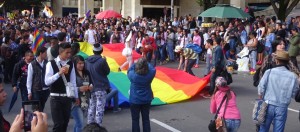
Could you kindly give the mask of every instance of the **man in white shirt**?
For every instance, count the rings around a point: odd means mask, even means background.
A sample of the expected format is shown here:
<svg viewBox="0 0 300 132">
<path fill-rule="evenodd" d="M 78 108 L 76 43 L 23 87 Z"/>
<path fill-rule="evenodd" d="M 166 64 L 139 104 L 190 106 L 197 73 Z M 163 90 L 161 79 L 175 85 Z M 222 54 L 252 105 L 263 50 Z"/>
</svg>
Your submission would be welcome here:
<svg viewBox="0 0 300 132">
<path fill-rule="evenodd" d="M 85 37 L 84 37 L 86 42 L 87 42 L 93 45 L 97 42 L 96 32 L 93 28 L 93 25 L 91 24 L 89 24 L 89 28 L 85 33 Z"/>
<path fill-rule="evenodd" d="M 49 88 L 49 86 L 45 85 L 45 75 L 46 65 L 48 61 L 46 60 L 47 56 L 47 48 L 43 47 L 38 47 L 37 52 L 36 51 L 37 58 L 34 60 L 28 65 L 27 82 L 26 84 L 28 93 L 28 100 L 36 100 L 40 101 L 40 106 L 41 106 L 38 110 L 42 112 L 44 110 L 45 104 L 48 98 L 50 93 Z"/>
<path fill-rule="evenodd" d="M 74 85 L 75 84 L 76 86 L 76 77 L 74 65 L 72 61 L 70 61 L 71 55 L 71 45 L 68 43 L 61 43 L 59 46 L 59 56 L 53 60 L 47 63 L 46 67 L 45 84 L 49 86 L 50 86 L 50 101 L 51 113 L 54 125 L 53 130 L 53 132 L 66 132 L 69 121 L 71 109 L 72 102 L 72 98 L 67 97 L 66 86 L 63 80 L 63 76 L 65 76 L 67 82 L 69 82 Z M 80 102 L 78 98 L 78 91 L 75 87 L 75 97 L 76 103 L 74 104 L 79 106 Z"/>
</svg>

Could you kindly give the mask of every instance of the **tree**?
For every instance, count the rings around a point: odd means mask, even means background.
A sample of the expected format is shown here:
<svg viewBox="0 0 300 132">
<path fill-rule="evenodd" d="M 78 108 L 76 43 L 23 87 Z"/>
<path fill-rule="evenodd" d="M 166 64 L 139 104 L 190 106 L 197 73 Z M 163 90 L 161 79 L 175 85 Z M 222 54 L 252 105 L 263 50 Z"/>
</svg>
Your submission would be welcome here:
<svg viewBox="0 0 300 132">
<path fill-rule="evenodd" d="M 284 21 L 285 21 L 286 18 L 289 14 L 299 2 L 300 0 L 270 0 L 272 6 L 279 20 Z"/>
<path fill-rule="evenodd" d="M 32 6 L 44 6 L 41 3 L 41 2 L 48 1 L 50 0 L 5 0 L 5 4 L 4 6 L 7 11 L 16 10 L 23 10 L 28 9 L 26 10 L 31 10 Z"/>
<path fill-rule="evenodd" d="M 196 0 L 197 3 L 201 6 L 203 6 L 204 10 L 204 11 L 210 8 L 215 6 L 215 4 L 217 4 L 219 0 Z"/>
<path fill-rule="evenodd" d="M 203 6 L 204 11 L 210 8 L 215 6 L 217 4 L 219 0 L 196 0 L 196 2 L 200 5 L 198 6 Z M 205 18 L 204 21 L 207 22 L 211 22 L 212 19 L 210 18 Z"/>
</svg>

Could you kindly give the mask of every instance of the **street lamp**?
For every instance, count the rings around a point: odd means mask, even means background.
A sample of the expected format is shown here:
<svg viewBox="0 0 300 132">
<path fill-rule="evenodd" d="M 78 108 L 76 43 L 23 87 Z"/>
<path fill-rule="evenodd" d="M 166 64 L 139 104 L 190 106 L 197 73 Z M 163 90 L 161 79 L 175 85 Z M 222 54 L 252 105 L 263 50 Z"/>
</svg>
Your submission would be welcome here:
<svg viewBox="0 0 300 132">
<path fill-rule="evenodd" d="M 174 0 L 171 0 L 171 22 L 173 20 L 174 16 Z"/>
</svg>

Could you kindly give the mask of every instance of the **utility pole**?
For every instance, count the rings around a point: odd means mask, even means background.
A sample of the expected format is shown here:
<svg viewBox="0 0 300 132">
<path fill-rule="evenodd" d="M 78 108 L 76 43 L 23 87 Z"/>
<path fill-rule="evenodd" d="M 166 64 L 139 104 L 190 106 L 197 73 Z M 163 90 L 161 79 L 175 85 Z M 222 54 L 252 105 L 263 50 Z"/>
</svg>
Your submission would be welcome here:
<svg viewBox="0 0 300 132">
<path fill-rule="evenodd" d="M 171 0 L 171 21 L 173 21 L 174 17 L 174 0 Z"/>
<path fill-rule="evenodd" d="M 84 0 L 84 15 L 87 11 L 87 5 L 86 0 Z"/>
</svg>

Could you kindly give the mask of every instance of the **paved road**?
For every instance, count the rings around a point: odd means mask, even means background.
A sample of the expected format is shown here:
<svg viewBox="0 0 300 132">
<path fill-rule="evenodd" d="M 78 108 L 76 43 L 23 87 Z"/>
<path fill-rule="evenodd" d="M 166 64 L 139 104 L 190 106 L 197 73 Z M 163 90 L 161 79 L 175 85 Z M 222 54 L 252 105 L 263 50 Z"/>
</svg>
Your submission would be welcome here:
<svg viewBox="0 0 300 132">
<path fill-rule="evenodd" d="M 153 132 L 168 132 L 172 131 L 177 132 L 181 131 L 184 132 L 208 132 L 207 126 L 209 121 L 213 116 L 209 111 L 210 100 L 202 98 L 199 94 L 193 98 L 189 100 L 183 102 L 172 104 L 152 107 L 150 113 L 151 123 L 151 127 Z M 247 73 L 240 73 L 233 75 L 234 82 L 230 85 L 237 96 L 237 100 L 238 106 L 241 112 L 242 122 L 239 130 L 242 132 L 251 132 L 255 131 L 254 124 L 252 123 L 251 116 L 253 106 L 252 102 L 257 96 L 257 92 L 256 88 L 252 86 L 252 76 Z M 122 108 L 122 111 L 118 113 L 114 113 L 110 111 L 106 111 L 104 119 L 104 126 L 111 132 L 131 132 L 131 123 L 130 110 L 127 108 Z M 292 102 L 289 107 L 290 109 L 288 115 L 285 132 L 298 132 L 300 124 L 298 120 L 299 110 L 300 104 L 293 101 Z M 9 113 L 7 112 L 10 99 L 12 95 L 12 90 L 10 85 L 5 85 L 5 89 L 8 93 L 8 98 L 5 105 L 2 109 L 6 119 L 12 122 L 14 118 L 19 111 L 21 107 L 20 98 L 17 102 L 13 110 Z M 53 125 L 51 118 L 49 102 L 48 100 L 45 110 L 49 117 L 49 129 L 50 131 Z M 203 62 L 198 69 L 193 69 L 197 76 L 202 77 L 205 64 Z M 71 132 L 74 124 L 74 120 L 70 120 L 68 131 Z M 174 68 L 177 67 L 177 63 L 174 63 L 165 65 L 165 66 Z"/>
</svg>

